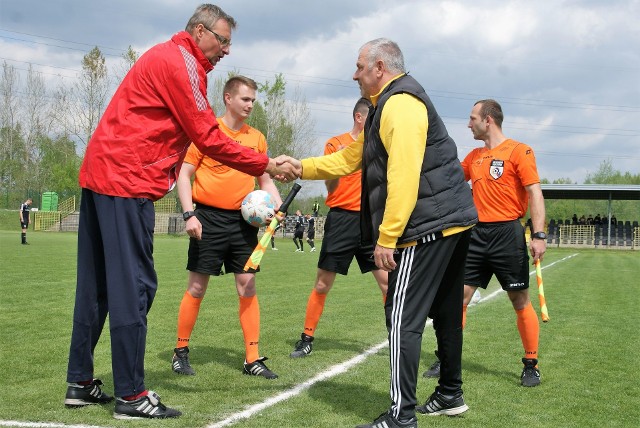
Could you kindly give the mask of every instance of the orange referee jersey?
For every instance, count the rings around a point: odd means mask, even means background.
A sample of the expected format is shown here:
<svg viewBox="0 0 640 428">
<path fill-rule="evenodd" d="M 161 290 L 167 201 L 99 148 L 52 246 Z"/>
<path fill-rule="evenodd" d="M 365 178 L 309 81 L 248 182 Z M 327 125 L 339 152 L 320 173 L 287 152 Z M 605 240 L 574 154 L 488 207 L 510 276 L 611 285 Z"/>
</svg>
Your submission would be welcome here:
<svg viewBox="0 0 640 428">
<path fill-rule="evenodd" d="M 336 189 L 332 192 L 328 193 L 325 204 L 332 208 L 340 208 L 353 211 L 360 211 L 361 195 L 361 177 L 362 171 L 358 170 L 352 174 L 339 178 L 339 183 Z M 324 155 L 328 155 L 344 148 L 355 141 L 349 132 L 338 136 L 333 137 L 326 142 L 324 151 Z"/>
<path fill-rule="evenodd" d="M 184 161 L 196 166 L 195 178 L 192 188 L 192 197 L 195 202 L 218 208 L 232 210 L 239 210 L 244 197 L 255 188 L 255 181 L 254 177 L 231 168 L 201 153 L 193 143 L 189 148 Z M 236 131 L 229 128 L 219 119 L 220 129 L 227 135 L 238 143 L 259 153 L 267 153 L 267 146 L 264 134 L 244 123 L 240 130 Z"/>
<path fill-rule="evenodd" d="M 528 209 L 528 196 L 525 186 L 540 182 L 533 150 L 527 145 L 508 138 L 498 146 L 491 150 L 484 147 L 474 149 L 465 158 L 462 165 L 466 179 L 471 181 L 474 202 L 477 209 L 480 222 L 495 222 L 515 220 L 523 217 Z"/>
</svg>

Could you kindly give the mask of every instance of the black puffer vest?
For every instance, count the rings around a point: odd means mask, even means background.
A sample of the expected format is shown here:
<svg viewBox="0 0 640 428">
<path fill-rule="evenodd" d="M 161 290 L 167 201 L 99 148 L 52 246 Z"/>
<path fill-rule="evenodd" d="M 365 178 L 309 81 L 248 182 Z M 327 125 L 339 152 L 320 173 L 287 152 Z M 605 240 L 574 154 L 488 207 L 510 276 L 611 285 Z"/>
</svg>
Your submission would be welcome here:
<svg viewBox="0 0 640 428">
<path fill-rule="evenodd" d="M 457 155 L 457 148 L 431 101 L 420 84 L 412 77 L 405 75 L 390 83 L 380 96 L 377 105 L 370 110 L 364 129 L 365 141 L 363 150 L 362 175 L 362 195 L 361 210 L 362 240 L 366 243 L 376 243 L 379 236 L 379 227 L 382 222 L 387 194 L 387 172 L 388 155 L 380 138 L 380 120 L 385 103 L 391 96 L 402 93 L 408 93 L 418 98 L 426 105 L 429 125 L 427 134 L 425 154 L 421 168 L 417 202 L 404 231 L 396 244 L 402 244 L 415 241 L 430 234 L 436 234 L 452 227 L 474 225 L 478 220 L 470 189 L 464 178 L 464 174 Z M 402 141 L 394 141 L 394 144 L 402 144 Z"/>
</svg>

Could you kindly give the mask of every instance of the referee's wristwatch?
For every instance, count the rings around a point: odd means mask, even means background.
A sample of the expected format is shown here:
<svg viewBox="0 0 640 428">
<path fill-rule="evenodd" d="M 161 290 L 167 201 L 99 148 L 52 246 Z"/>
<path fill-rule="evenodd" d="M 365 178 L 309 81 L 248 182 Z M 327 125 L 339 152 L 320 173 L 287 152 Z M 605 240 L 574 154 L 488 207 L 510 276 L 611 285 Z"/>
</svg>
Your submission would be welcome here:
<svg viewBox="0 0 640 428">
<path fill-rule="evenodd" d="M 541 231 L 542 232 L 536 232 L 531 235 L 532 240 L 533 239 L 536 239 L 545 240 L 547 237 L 546 233 Z"/>
<path fill-rule="evenodd" d="M 183 213 L 183 220 L 186 221 L 190 218 L 196 215 L 194 211 L 187 211 Z"/>
</svg>

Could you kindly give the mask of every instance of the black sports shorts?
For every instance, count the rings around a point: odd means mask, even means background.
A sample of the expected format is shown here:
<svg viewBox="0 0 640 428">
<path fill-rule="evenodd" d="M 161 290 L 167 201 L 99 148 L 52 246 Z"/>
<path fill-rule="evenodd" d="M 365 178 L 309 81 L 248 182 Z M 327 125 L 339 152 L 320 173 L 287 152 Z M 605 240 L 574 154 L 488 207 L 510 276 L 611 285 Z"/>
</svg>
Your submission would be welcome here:
<svg viewBox="0 0 640 428">
<path fill-rule="evenodd" d="M 373 257 L 373 245 L 361 246 L 360 221 L 360 212 L 346 210 L 338 208 L 331 208 L 327 215 L 324 226 L 324 232 L 318 264 L 318 268 L 343 275 L 347 275 L 350 266 L 355 256 L 362 274 L 377 269 Z"/>
<path fill-rule="evenodd" d="M 258 229 L 248 224 L 242 217 L 240 210 L 226 210 L 197 204 L 195 213 L 202 225 L 202 240 L 190 238 L 187 269 L 193 272 L 219 276 L 223 265 L 226 273 L 244 273 L 243 268 L 258 242 L 257 235 Z M 249 272 L 255 272 L 260 270 L 249 269 Z"/>
<path fill-rule="evenodd" d="M 494 273 L 504 291 L 527 289 L 529 285 L 529 256 L 523 227 L 519 220 L 514 220 L 506 222 L 486 223 L 479 223 L 472 229 L 465 269 L 465 284 L 486 289 L 491 278 Z"/>
</svg>

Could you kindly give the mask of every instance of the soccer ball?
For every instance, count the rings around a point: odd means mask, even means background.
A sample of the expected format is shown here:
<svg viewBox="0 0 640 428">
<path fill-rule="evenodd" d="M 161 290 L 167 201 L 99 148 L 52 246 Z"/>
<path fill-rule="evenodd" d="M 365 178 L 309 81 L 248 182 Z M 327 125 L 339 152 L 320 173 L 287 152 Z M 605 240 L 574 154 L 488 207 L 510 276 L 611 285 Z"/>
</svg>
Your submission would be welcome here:
<svg viewBox="0 0 640 428">
<path fill-rule="evenodd" d="M 261 190 L 254 190 L 247 195 L 242 202 L 241 209 L 241 213 L 245 221 L 256 228 L 267 226 L 275 216 L 275 205 L 274 200 L 268 192 Z"/>
</svg>

